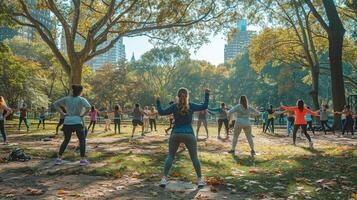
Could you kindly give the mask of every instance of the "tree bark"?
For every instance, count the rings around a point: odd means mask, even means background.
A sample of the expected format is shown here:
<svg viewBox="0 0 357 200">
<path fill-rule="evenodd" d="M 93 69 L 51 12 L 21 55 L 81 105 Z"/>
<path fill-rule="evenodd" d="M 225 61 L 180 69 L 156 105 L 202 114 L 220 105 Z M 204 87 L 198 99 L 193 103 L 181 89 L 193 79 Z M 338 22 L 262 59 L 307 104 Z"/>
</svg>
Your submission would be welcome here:
<svg viewBox="0 0 357 200">
<path fill-rule="evenodd" d="M 77 84 L 81 84 L 82 76 L 82 71 L 83 65 L 78 62 L 74 62 L 76 63 L 73 63 L 71 67 L 71 71 L 69 83 L 70 85 Z"/>
<path fill-rule="evenodd" d="M 316 109 L 317 111 L 320 107 L 319 102 L 319 84 L 319 71 L 318 67 L 314 66 L 311 70 L 312 84 L 312 91 L 310 93 L 311 96 L 313 101 L 315 111 Z"/>
<path fill-rule="evenodd" d="M 343 110 L 345 104 L 346 104 L 344 83 L 343 74 L 342 56 L 343 44 L 345 30 L 336 9 L 334 2 L 329 0 L 323 0 L 323 2 L 326 12 L 329 23 L 328 39 L 329 41 L 329 58 L 331 77 L 332 95 L 333 103 L 333 107 L 335 111 L 339 111 Z M 334 115 L 334 127 L 340 129 L 341 125 L 340 115 Z"/>
<path fill-rule="evenodd" d="M 343 110 L 345 103 L 346 105 L 345 92 L 343 76 L 342 57 L 342 53 L 343 41 L 344 31 L 340 31 L 336 30 L 338 31 L 334 31 L 329 34 L 329 60 L 330 64 L 331 82 L 332 90 L 333 108 L 335 111 L 339 111 Z M 334 125 L 337 129 L 341 127 L 340 115 L 335 115 L 334 118 Z"/>
</svg>

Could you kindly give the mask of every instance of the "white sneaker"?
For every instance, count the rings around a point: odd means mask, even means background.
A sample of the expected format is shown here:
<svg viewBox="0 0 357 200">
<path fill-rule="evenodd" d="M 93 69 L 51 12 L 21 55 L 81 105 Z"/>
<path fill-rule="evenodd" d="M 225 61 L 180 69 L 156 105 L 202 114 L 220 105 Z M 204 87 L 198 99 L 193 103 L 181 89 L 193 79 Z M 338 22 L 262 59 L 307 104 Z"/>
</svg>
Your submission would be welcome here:
<svg viewBox="0 0 357 200">
<path fill-rule="evenodd" d="M 166 177 L 162 177 L 161 181 L 160 182 L 159 186 L 165 188 L 168 183 L 167 178 Z"/>
<path fill-rule="evenodd" d="M 198 188 L 201 188 L 205 186 L 206 185 L 205 180 L 201 177 L 200 179 L 199 177 L 197 182 Z"/>
</svg>

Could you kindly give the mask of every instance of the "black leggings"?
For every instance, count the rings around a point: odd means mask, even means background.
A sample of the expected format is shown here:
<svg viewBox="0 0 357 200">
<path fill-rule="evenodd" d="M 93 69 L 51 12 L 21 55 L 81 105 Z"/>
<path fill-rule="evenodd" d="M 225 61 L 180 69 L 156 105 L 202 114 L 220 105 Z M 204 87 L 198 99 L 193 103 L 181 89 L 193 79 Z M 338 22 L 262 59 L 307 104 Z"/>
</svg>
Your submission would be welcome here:
<svg viewBox="0 0 357 200">
<path fill-rule="evenodd" d="M 311 141 L 310 135 L 307 132 L 307 125 L 305 124 L 296 124 L 294 125 L 293 134 L 293 142 L 295 145 L 296 139 L 296 134 L 299 128 L 301 127 L 303 132 L 308 140 L 309 140 L 310 143 Z"/>
<path fill-rule="evenodd" d="M 114 119 L 114 129 L 115 133 L 116 133 L 117 129 L 119 134 L 120 134 L 120 130 L 121 120 L 119 119 Z"/>
<path fill-rule="evenodd" d="M 80 155 L 81 157 L 85 157 L 85 133 L 83 130 L 83 126 L 80 124 L 76 124 L 78 125 L 65 125 L 63 126 L 64 132 L 64 140 L 61 145 L 60 148 L 59 152 L 59 156 L 63 156 L 62 155 L 66 149 L 71 138 L 72 132 L 76 132 L 77 138 L 79 139 Z"/>
<path fill-rule="evenodd" d="M 94 132 L 95 124 L 96 126 L 96 121 L 90 121 L 90 123 L 88 127 L 88 129 L 89 131 L 92 126 L 92 132 Z"/>
<path fill-rule="evenodd" d="M 5 129 L 4 124 L 4 120 L 0 120 L 0 131 L 2 135 L 4 143 L 5 142 L 7 141 Z"/>
<path fill-rule="evenodd" d="M 270 125 L 271 125 L 271 132 L 274 133 L 274 118 L 270 118 L 272 119 L 268 119 L 265 131 L 264 132 L 266 133 Z"/>
<path fill-rule="evenodd" d="M 229 130 L 229 124 L 228 126 L 229 122 L 228 119 L 218 119 L 218 136 L 220 136 L 220 132 L 223 124 L 224 124 L 227 136 L 228 136 Z"/>
<path fill-rule="evenodd" d="M 152 132 L 154 127 L 155 131 L 157 130 L 156 125 L 156 119 L 149 119 L 149 121 L 151 130 Z"/>
<path fill-rule="evenodd" d="M 39 128 L 42 122 L 43 126 L 43 130 L 45 127 L 45 119 L 41 118 L 39 119 L 38 128 Z"/>
<path fill-rule="evenodd" d="M 28 121 L 26 117 L 21 117 L 19 118 L 19 122 L 18 129 L 20 130 L 22 122 L 24 121 L 25 125 L 27 128 L 28 130 L 29 128 Z"/>
<path fill-rule="evenodd" d="M 322 120 L 320 121 L 321 123 L 321 127 L 325 134 L 326 135 L 327 134 L 326 131 L 326 127 L 330 130 L 332 130 L 332 128 L 328 125 L 327 120 Z"/>
<path fill-rule="evenodd" d="M 354 136 L 354 132 L 353 128 L 354 122 L 352 117 L 348 117 L 344 120 L 343 124 L 342 133 L 343 136 L 346 131 L 347 135 L 350 130 L 352 136 L 353 134 Z"/>
</svg>

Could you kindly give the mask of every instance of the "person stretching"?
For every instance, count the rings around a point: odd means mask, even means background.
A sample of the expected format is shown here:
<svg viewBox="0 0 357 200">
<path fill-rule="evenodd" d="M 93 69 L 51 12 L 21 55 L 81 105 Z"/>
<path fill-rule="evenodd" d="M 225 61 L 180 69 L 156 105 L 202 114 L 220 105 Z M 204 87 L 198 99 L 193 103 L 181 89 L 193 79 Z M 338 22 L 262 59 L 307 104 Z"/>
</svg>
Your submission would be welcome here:
<svg viewBox="0 0 357 200">
<path fill-rule="evenodd" d="M 178 102 L 164 109 L 161 107 L 160 98 L 161 97 L 157 97 L 157 110 L 160 115 L 168 115 L 173 114 L 175 119 L 173 129 L 169 139 L 169 153 L 166 159 L 164 167 L 164 174 L 160 182 L 160 187 L 166 187 L 167 183 L 168 183 L 167 178 L 178 148 L 181 143 L 185 144 L 188 151 L 196 172 L 198 181 L 197 180 L 198 187 L 203 187 L 205 184 L 204 179 L 202 178 L 200 161 L 199 161 L 197 153 L 197 143 L 192 126 L 192 117 L 194 112 L 198 111 L 202 111 L 207 109 L 209 101 L 209 90 L 205 88 L 205 96 L 203 104 L 198 104 L 189 102 L 189 91 L 185 88 L 179 88 L 177 95 Z"/>
<path fill-rule="evenodd" d="M 255 155 L 254 145 L 252 137 L 252 131 L 251 124 L 249 118 L 252 115 L 260 115 L 261 113 L 248 105 L 248 101 L 247 97 L 243 95 L 240 98 L 239 104 L 238 104 L 228 111 L 228 114 L 231 114 L 236 113 L 236 120 L 234 128 L 234 132 L 232 144 L 232 149 L 228 152 L 235 155 L 235 149 L 238 141 L 238 137 L 243 129 L 251 149 L 251 156 Z"/>
<path fill-rule="evenodd" d="M 198 141 L 198 136 L 201 125 L 202 123 L 204 127 L 206 132 L 206 140 L 209 136 L 208 135 L 208 129 L 207 118 L 208 112 L 207 110 L 203 110 L 198 112 L 198 119 L 197 124 L 196 137 Z"/>
<path fill-rule="evenodd" d="M 91 126 L 92 128 L 91 134 L 92 133 L 94 132 L 94 130 L 97 120 L 97 117 L 99 114 L 98 110 L 96 109 L 94 105 L 93 106 L 92 104 L 91 109 L 89 113 L 90 119 L 90 123 L 87 129 L 88 130 L 90 130 Z"/>
<path fill-rule="evenodd" d="M 27 132 L 29 132 L 29 125 L 27 117 L 27 112 L 31 111 L 26 107 L 26 104 L 23 104 L 21 108 L 19 109 L 20 113 L 19 122 L 18 128 L 19 132 L 21 130 L 21 126 L 22 122 L 24 122 L 27 129 Z"/>
<path fill-rule="evenodd" d="M 295 115 L 295 119 L 293 133 L 293 145 L 296 145 L 296 134 L 300 126 L 309 142 L 310 149 L 311 148 L 313 148 L 313 144 L 310 136 L 307 132 L 307 122 L 305 119 L 305 115 L 308 114 L 315 116 L 319 116 L 317 112 L 314 112 L 306 108 L 303 100 L 301 99 L 300 98 L 297 102 L 297 106 L 293 107 L 289 107 L 282 105 L 281 108 L 285 110 L 292 111 L 294 111 Z"/>
<path fill-rule="evenodd" d="M 45 107 L 41 107 L 40 113 L 38 126 L 37 128 L 38 130 L 42 122 L 43 128 L 44 130 L 45 128 L 46 113 L 46 111 Z"/>
<path fill-rule="evenodd" d="M 325 134 L 325 135 L 327 134 L 326 127 L 333 132 L 334 132 L 332 128 L 328 124 L 328 117 L 329 113 L 328 109 L 328 105 L 322 105 L 321 109 L 319 110 L 320 118 L 321 127 Z"/>
<path fill-rule="evenodd" d="M 135 104 L 135 107 L 132 113 L 133 118 L 132 123 L 133 126 L 131 139 L 133 138 L 136 128 L 138 125 L 142 127 L 142 131 L 141 136 L 144 136 L 144 128 L 143 117 L 144 113 L 140 107 L 140 104 L 136 103 L 138 104 Z"/>
<path fill-rule="evenodd" d="M 4 145 L 8 144 L 5 129 L 5 121 L 8 116 L 12 113 L 12 109 L 8 107 L 3 96 L 0 96 L 0 131 L 3 138 L 3 143 Z M 3 115 L 4 111 L 6 111 L 5 116 L 4 113 Z"/>
<path fill-rule="evenodd" d="M 121 125 L 122 110 L 120 106 L 121 105 L 116 105 L 114 108 L 114 130 L 116 135 L 118 129 L 118 132 L 120 135 L 121 131 L 120 127 Z"/>
<path fill-rule="evenodd" d="M 221 103 L 221 107 L 220 108 L 212 109 L 208 109 L 209 112 L 216 114 L 218 114 L 218 134 L 217 138 L 220 139 L 221 139 L 220 133 L 221 131 L 222 126 L 224 123 L 226 133 L 226 137 L 228 140 L 229 136 L 228 134 L 229 132 L 229 122 L 227 113 L 228 109 L 226 108 L 225 103 Z"/>
<path fill-rule="evenodd" d="M 353 113 L 351 110 L 351 109 L 350 105 L 345 105 L 345 109 L 341 112 L 335 112 L 335 114 L 345 115 L 345 119 L 343 124 L 341 125 L 343 126 L 342 130 L 342 134 L 343 136 L 346 130 L 346 133 L 351 132 L 351 135 L 354 135 L 353 124 L 354 126 Z"/>
<path fill-rule="evenodd" d="M 88 114 L 89 110 L 90 110 L 91 106 L 87 100 L 80 96 L 84 88 L 80 85 L 72 85 L 72 90 L 73 94 L 72 96 L 68 96 L 58 100 L 54 104 L 55 108 L 63 115 L 65 116 L 64 125 L 63 127 L 64 131 L 64 140 L 61 145 L 59 151 L 58 156 L 55 162 L 55 165 L 61 165 L 63 162 L 61 158 L 71 138 L 72 132 L 76 132 L 76 134 L 79 140 L 80 154 L 81 158 L 80 163 L 81 167 L 89 164 L 85 157 L 86 139 L 85 131 L 84 130 L 83 117 Z M 60 109 L 61 106 L 66 108 L 67 113 L 64 113 L 62 109 Z"/>
<path fill-rule="evenodd" d="M 274 135 L 274 128 L 275 112 L 276 112 L 272 105 L 270 105 L 268 111 L 267 109 L 268 115 L 268 119 L 265 131 L 263 132 L 266 133 L 270 125 L 271 125 L 271 131 Z"/>
<path fill-rule="evenodd" d="M 158 113 L 156 110 L 155 106 L 152 106 L 149 114 L 150 129 L 152 132 L 154 128 L 155 132 L 157 131 L 156 121 Z"/>
</svg>

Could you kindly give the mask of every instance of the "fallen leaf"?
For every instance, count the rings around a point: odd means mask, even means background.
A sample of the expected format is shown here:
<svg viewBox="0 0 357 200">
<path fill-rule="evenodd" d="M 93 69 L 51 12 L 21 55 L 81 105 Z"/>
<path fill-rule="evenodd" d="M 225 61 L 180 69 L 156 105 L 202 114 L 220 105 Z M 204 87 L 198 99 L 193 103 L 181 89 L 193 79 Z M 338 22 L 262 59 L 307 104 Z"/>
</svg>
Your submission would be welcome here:
<svg viewBox="0 0 357 200">
<path fill-rule="evenodd" d="M 58 190 L 57 194 L 60 195 L 65 195 L 66 194 L 65 190 L 61 189 L 59 190 Z"/>
</svg>

